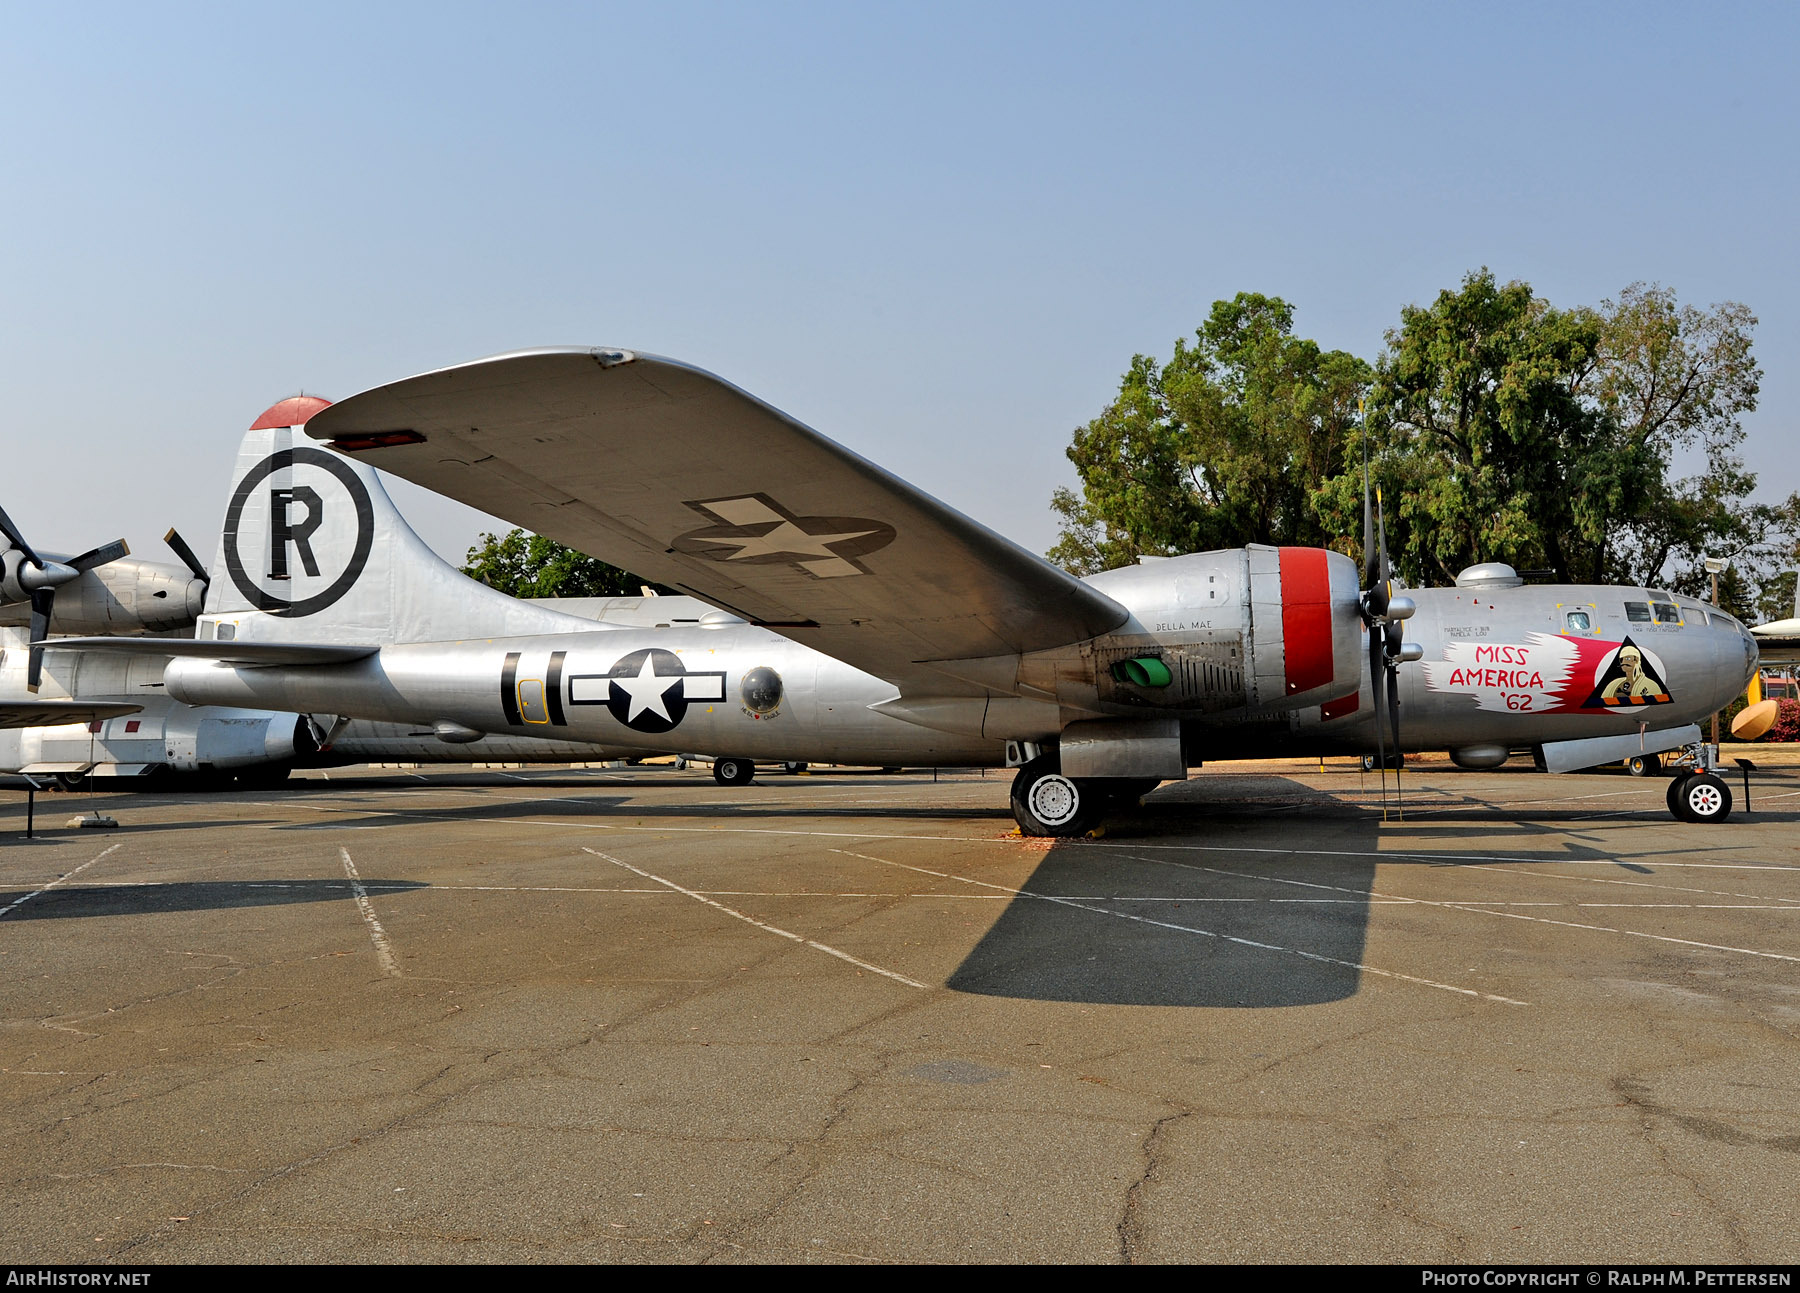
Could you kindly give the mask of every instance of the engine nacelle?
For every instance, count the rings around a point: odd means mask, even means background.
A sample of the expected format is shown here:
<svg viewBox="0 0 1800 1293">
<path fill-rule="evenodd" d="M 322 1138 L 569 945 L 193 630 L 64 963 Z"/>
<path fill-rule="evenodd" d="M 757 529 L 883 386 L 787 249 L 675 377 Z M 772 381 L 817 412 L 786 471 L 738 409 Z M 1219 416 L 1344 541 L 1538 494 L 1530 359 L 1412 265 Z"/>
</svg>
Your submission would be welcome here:
<svg viewBox="0 0 1800 1293">
<path fill-rule="evenodd" d="M 58 633 L 89 634 L 143 630 L 153 632 L 176 630 L 194 625 L 204 605 L 205 584 L 184 567 L 127 558 L 94 568 L 57 591 L 51 630 Z"/>
<path fill-rule="evenodd" d="M 1282 710 L 1322 704 L 1356 693 L 1360 684 L 1366 651 L 1366 629 L 1361 618 L 1358 570 L 1349 557 L 1323 549 L 1257 546 L 1157 560 L 1093 577 L 1090 582 L 1131 609 L 1136 621 L 1096 644 L 1094 663 L 1100 702 L 1117 706 L 1197 713 Z"/>
<path fill-rule="evenodd" d="M 57 587 L 50 625 L 51 633 L 76 635 L 173 631 L 193 626 L 203 608 L 206 585 L 185 567 L 124 557 L 82 573 Z M 0 554 L 0 623 L 28 623 L 29 573 L 35 573 L 16 548 Z"/>
<path fill-rule="evenodd" d="M 202 767 L 237 768 L 272 763 L 287 763 L 316 748 L 302 716 L 264 711 L 179 706 L 170 713 L 163 730 L 167 764 L 178 771 L 192 771 Z"/>
</svg>

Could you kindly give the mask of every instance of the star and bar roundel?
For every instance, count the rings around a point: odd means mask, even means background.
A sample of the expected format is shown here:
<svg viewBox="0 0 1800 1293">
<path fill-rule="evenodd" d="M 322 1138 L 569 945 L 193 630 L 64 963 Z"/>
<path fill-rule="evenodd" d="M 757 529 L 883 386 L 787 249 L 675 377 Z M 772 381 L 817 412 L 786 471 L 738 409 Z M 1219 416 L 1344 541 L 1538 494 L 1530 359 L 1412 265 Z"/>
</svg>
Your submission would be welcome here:
<svg viewBox="0 0 1800 1293">
<path fill-rule="evenodd" d="M 629 653 L 617 661 L 605 675 L 575 675 L 570 678 L 570 704 L 575 705 L 604 704 L 616 721 L 633 730 L 655 735 L 671 730 L 681 722 L 689 704 L 721 701 L 725 698 L 724 671 L 688 671 L 675 653 L 661 648 L 647 648 Z"/>
<path fill-rule="evenodd" d="M 645 648 L 625 654 L 604 674 L 571 674 L 566 679 L 568 705 L 604 705 L 620 724 L 637 732 L 658 734 L 670 731 L 682 721 L 690 704 L 723 701 L 725 697 L 725 671 L 689 671 L 675 652 L 660 648 Z M 499 680 L 501 708 L 508 726 L 542 725 L 568 727 L 564 706 L 564 663 L 568 652 L 552 652 L 544 678 L 519 677 L 522 653 L 506 653 Z"/>
<path fill-rule="evenodd" d="M 816 578 L 833 578 L 870 573 L 858 559 L 891 544 L 897 535 L 893 525 L 871 519 L 842 516 L 799 516 L 766 494 L 758 494 L 688 502 L 684 504 L 716 523 L 680 534 L 671 543 L 672 550 L 726 564 L 785 564 Z"/>
</svg>

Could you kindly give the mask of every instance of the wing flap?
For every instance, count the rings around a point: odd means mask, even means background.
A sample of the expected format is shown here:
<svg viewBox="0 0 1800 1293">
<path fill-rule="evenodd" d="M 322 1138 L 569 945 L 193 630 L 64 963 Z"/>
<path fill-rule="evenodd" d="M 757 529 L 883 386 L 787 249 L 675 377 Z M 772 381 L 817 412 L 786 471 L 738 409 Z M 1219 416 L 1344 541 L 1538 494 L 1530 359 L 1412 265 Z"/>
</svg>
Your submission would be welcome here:
<svg viewBox="0 0 1800 1293">
<path fill-rule="evenodd" d="M 1117 627 L 1128 613 L 1111 598 L 728 383 L 680 362 L 628 352 L 566 349 L 505 355 L 410 378 L 342 400 L 316 415 L 305 429 L 386 470 L 643 576 L 675 586 L 901 685 L 928 675 L 942 692 L 944 677 L 921 662 L 1014 654 L 1078 642 Z"/>
<path fill-rule="evenodd" d="M 141 712 L 144 706 L 127 703 L 96 703 L 78 700 L 46 700 L 22 702 L 0 702 L 0 728 L 20 728 L 57 725 L 104 720 Z"/>
</svg>

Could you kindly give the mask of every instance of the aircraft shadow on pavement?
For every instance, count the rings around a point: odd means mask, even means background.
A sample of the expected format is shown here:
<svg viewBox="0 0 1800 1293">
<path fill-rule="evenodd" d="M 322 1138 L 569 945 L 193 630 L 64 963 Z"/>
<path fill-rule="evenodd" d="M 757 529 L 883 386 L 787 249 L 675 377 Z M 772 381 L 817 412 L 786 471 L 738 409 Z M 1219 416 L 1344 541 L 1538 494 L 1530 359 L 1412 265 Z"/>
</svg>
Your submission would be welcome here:
<svg viewBox="0 0 1800 1293">
<path fill-rule="evenodd" d="M 1251 785 L 1220 777 L 1198 790 L 1185 786 L 1172 803 L 1158 795 L 1101 840 L 1060 843 L 1050 849 L 1013 901 L 951 976 L 947 986 L 966 993 L 1092 1004 L 1256 1008 L 1321 1004 L 1352 996 L 1359 986 L 1380 822 L 1379 809 L 1350 808 L 1297 782 L 1261 776 Z M 1270 810 L 1278 805 L 1331 816 L 1323 853 L 1300 853 L 1290 819 Z"/>
<path fill-rule="evenodd" d="M 73 886 L 46 891 L 7 915 L 0 923 L 235 909 L 334 901 L 352 901 L 355 894 L 345 879 L 288 879 L 247 882 L 182 882 L 96 886 Z M 378 895 L 428 888 L 425 883 L 374 879 L 363 880 L 364 889 Z M 33 892 L 29 889 L 0 892 L 0 910 Z"/>
</svg>

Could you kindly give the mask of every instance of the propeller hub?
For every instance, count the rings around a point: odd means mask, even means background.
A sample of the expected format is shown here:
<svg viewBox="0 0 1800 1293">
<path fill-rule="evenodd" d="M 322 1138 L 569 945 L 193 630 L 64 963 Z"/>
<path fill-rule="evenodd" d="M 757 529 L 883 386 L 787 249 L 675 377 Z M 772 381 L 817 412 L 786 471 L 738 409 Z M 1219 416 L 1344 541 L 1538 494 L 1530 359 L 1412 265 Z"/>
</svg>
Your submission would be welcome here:
<svg viewBox="0 0 1800 1293">
<path fill-rule="evenodd" d="M 77 578 L 81 572 L 72 566 L 54 561 L 47 561 L 40 565 L 21 564 L 17 577 L 21 587 L 28 591 L 35 591 L 46 588 L 56 588 Z"/>
</svg>

